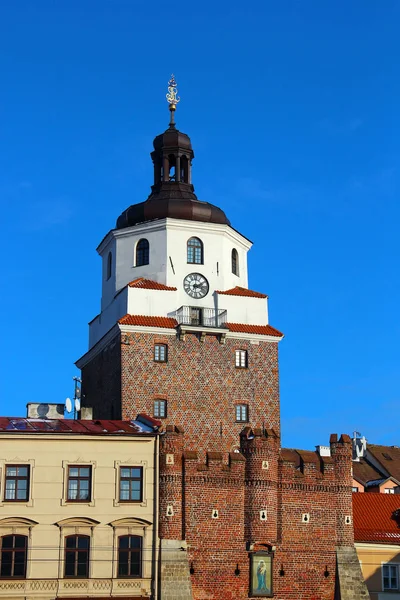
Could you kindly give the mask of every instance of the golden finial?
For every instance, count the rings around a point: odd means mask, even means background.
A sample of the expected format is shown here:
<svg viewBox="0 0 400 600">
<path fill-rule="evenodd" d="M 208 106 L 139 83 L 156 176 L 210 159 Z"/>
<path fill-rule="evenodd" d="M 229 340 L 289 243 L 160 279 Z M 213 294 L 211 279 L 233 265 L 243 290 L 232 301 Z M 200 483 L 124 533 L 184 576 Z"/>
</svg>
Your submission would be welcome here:
<svg viewBox="0 0 400 600">
<path fill-rule="evenodd" d="M 177 86 L 174 75 L 172 74 L 170 79 L 168 83 L 168 93 L 166 94 L 166 98 L 169 104 L 169 108 L 171 115 L 170 126 L 174 126 L 174 111 L 176 110 L 176 106 L 180 101 L 180 97 L 176 94 L 178 93 Z"/>
</svg>

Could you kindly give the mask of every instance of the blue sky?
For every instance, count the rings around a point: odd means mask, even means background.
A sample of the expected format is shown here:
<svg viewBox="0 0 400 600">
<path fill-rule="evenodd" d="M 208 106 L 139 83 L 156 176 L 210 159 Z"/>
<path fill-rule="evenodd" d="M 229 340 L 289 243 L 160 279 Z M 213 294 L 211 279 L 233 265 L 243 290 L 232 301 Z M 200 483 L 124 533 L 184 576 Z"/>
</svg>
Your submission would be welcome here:
<svg viewBox="0 0 400 600">
<path fill-rule="evenodd" d="M 166 82 L 174 71 L 182 100 L 177 113 L 177 127 L 190 134 L 195 152 L 193 179 L 198 197 L 223 207 L 235 227 L 255 242 L 250 254 L 250 287 L 270 295 L 270 322 L 287 335 L 280 346 L 282 439 L 285 446 L 310 448 L 327 443 L 330 432 L 362 432 L 371 443 L 399 444 L 399 203 L 399 24 L 400 6 L 396 1 L 251 1 L 173 3 L 154 0 L 151 4 L 134 0 L 26 1 L 3 0 L 0 9 L 0 191 L 3 231 L 2 288 L 0 310 L 2 340 L 0 414 L 24 415 L 27 401 L 62 402 L 73 390 L 74 361 L 87 350 L 87 322 L 98 313 L 100 301 L 100 260 L 94 250 L 124 208 L 147 197 L 152 178 L 151 150 L 153 137 L 167 127 Z"/>
</svg>

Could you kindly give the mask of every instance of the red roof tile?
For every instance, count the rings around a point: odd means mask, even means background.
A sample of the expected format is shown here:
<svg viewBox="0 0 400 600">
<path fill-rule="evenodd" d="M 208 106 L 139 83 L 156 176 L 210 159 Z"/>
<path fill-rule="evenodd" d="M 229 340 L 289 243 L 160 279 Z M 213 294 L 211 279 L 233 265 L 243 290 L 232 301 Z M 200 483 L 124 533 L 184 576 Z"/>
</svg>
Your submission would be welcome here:
<svg viewBox="0 0 400 600">
<path fill-rule="evenodd" d="M 159 283 L 142 277 L 134 280 L 127 285 L 130 287 L 145 289 L 157 290 L 166 291 L 175 291 L 178 289 L 175 287 L 170 287 L 160 283 Z"/>
<path fill-rule="evenodd" d="M 276 329 L 269 325 L 254 325 L 234 323 L 226 323 L 226 326 L 230 331 L 240 333 L 245 333 L 261 335 L 267 335 L 277 337 L 283 337 L 284 334 Z"/>
<path fill-rule="evenodd" d="M 395 516 L 395 512 L 400 509 L 400 497 L 396 494 L 364 493 L 353 493 L 353 511 L 354 533 L 356 542 L 376 542 L 390 544 L 400 544 L 400 518 Z"/>
<path fill-rule="evenodd" d="M 149 417 L 140 421 L 140 415 L 137 420 L 128 421 L 114 420 L 85 420 L 63 419 L 36 419 L 17 417 L 0 417 L 0 432 L 13 433 L 54 433 L 103 435 L 108 434 L 147 434 L 156 431 L 157 427 L 161 427 L 161 422 L 155 420 Z"/>
<path fill-rule="evenodd" d="M 238 286 L 237 286 L 233 288 L 225 291 L 218 291 L 217 289 L 216 293 L 224 295 L 230 295 L 246 297 L 263 298 L 267 298 L 267 295 Z"/>
<path fill-rule="evenodd" d="M 131 315 L 127 314 L 118 321 L 119 324 L 151 327 L 170 328 L 175 328 L 178 324 L 176 320 L 172 318 L 166 317 L 149 316 L 137 315 Z"/>
</svg>

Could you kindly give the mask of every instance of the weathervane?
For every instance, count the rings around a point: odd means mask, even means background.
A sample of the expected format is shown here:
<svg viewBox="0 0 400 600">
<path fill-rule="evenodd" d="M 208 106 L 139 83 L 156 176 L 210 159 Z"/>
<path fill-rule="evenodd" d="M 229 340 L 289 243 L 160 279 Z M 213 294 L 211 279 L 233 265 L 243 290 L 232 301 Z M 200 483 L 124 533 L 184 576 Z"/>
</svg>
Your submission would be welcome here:
<svg viewBox="0 0 400 600">
<path fill-rule="evenodd" d="M 166 94 L 166 98 L 169 104 L 169 108 L 171 115 L 170 126 L 173 127 L 175 126 L 174 119 L 174 113 L 176 109 L 176 105 L 180 102 L 180 97 L 176 94 L 178 93 L 177 86 L 174 75 L 172 74 L 170 79 L 168 83 L 168 93 Z"/>
</svg>

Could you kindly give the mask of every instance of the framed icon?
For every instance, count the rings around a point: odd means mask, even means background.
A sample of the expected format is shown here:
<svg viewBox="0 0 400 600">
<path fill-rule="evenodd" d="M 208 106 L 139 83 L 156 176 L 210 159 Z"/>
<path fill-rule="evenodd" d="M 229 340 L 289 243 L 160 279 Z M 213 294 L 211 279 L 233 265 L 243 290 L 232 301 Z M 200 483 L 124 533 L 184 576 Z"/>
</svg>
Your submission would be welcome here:
<svg viewBox="0 0 400 600">
<path fill-rule="evenodd" d="M 273 596 L 272 578 L 273 555 L 267 552 L 256 552 L 251 554 L 250 555 L 250 595 L 254 597 L 269 597 Z"/>
</svg>

